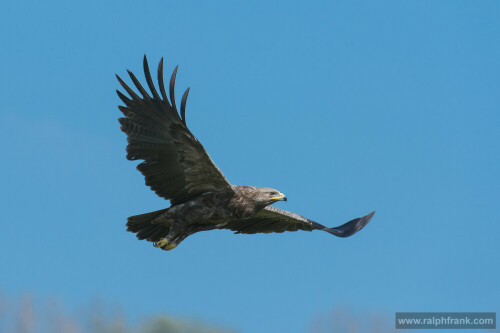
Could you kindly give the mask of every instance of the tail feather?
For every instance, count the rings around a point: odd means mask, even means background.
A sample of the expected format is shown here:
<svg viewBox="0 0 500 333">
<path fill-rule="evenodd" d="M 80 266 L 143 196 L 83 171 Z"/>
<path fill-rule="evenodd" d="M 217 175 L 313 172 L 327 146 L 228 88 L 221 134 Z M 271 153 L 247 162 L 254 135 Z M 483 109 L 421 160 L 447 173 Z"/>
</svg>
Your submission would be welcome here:
<svg viewBox="0 0 500 333">
<path fill-rule="evenodd" d="M 156 242 L 167 235 L 169 231 L 169 227 L 164 225 L 152 224 L 152 221 L 161 215 L 169 209 L 164 209 L 152 212 L 133 216 L 129 217 L 126 225 L 129 232 L 137 233 L 137 238 L 141 240 L 145 239 L 152 242 Z"/>
</svg>

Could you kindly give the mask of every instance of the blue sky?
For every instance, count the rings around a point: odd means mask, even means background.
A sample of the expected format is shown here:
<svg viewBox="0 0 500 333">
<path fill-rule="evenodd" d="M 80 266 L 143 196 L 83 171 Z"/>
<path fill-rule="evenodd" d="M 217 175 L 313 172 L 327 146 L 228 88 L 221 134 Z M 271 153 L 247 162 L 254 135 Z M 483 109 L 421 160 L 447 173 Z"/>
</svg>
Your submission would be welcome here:
<svg viewBox="0 0 500 333">
<path fill-rule="evenodd" d="M 391 317 L 396 311 L 500 311 L 499 225 L 500 179 L 500 4 L 496 1 L 384 1 L 380 2 L 284 1 L 223 2 L 125 1 L 27 1 L 0 3 L 0 138 L 2 143 L 0 237 L 0 290 L 13 296 L 28 292 L 43 296 L 55 295 L 74 307 L 98 296 L 121 305 L 131 317 L 160 313 L 199 318 L 247 332 L 304 332 L 310 327 L 315 317 L 345 304 L 356 311 L 379 311 Z M 290 201 L 276 205 L 332 226 L 376 210 L 375 218 L 361 233 L 343 240 L 322 232 L 266 235 L 234 235 L 228 231 L 213 231 L 193 235 L 172 252 L 163 252 L 125 232 L 126 217 L 162 208 L 168 204 L 147 188 L 134 163 L 125 160 L 125 135 L 119 131 L 115 72 L 124 77 L 128 67 L 142 80 L 142 55 L 147 54 L 153 68 L 163 55 L 167 76 L 178 63 L 177 96 L 188 86 L 192 86 L 187 106 L 187 123 L 232 184 L 276 187 L 287 195 Z"/>
</svg>

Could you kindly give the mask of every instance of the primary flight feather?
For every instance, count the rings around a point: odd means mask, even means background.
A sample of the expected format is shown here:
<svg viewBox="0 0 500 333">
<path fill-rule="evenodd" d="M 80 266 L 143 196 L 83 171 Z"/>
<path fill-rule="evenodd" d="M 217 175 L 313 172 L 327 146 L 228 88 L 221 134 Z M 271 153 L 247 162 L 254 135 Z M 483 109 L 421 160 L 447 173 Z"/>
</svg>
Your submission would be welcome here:
<svg viewBox="0 0 500 333">
<path fill-rule="evenodd" d="M 370 220 L 375 212 L 352 220 L 338 227 L 328 228 L 318 223 L 296 214 L 270 206 L 277 201 L 286 201 L 284 194 L 272 188 L 232 185 L 227 180 L 201 144 L 188 128 L 186 124 L 185 110 L 189 87 L 183 95 L 180 106 L 180 115 L 177 109 L 174 92 L 177 66 L 171 77 L 169 87 L 169 99 L 167 97 L 163 80 L 163 58 L 158 65 L 158 80 L 159 94 L 156 89 L 151 76 L 146 56 L 143 62 L 146 81 L 151 93 L 146 91 L 132 72 L 127 72 L 141 96 L 136 93 L 117 75 L 119 82 L 130 98 L 117 90 L 118 95 L 125 105 L 118 107 L 125 117 L 119 118 L 122 131 L 127 134 L 127 160 L 144 160 L 136 167 L 145 177 L 146 183 L 155 193 L 171 202 L 171 207 L 157 211 L 129 217 L 127 224 L 128 230 L 137 234 L 137 238 L 154 242 L 154 246 L 167 250 L 171 250 L 181 243 L 185 238 L 197 232 L 216 229 L 229 229 L 238 233 L 252 234 L 304 230 L 323 230 L 340 237 L 348 237 L 362 229 Z"/>
</svg>

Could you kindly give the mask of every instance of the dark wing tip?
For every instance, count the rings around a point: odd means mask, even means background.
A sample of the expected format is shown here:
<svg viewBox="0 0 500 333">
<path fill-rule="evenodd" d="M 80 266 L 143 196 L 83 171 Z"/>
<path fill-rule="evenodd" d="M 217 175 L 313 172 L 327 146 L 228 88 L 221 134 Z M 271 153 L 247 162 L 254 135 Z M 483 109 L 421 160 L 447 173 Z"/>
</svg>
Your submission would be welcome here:
<svg viewBox="0 0 500 333">
<path fill-rule="evenodd" d="M 162 57 L 159 62 L 158 69 L 157 77 L 160 90 L 161 95 L 162 93 L 163 101 L 168 104 L 169 104 L 168 98 L 167 98 L 165 90 L 163 75 L 163 57 Z"/>
<path fill-rule="evenodd" d="M 190 90 L 190 87 L 188 87 L 184 93 L 181 100 L 181 117 L 182 121 L 186 126 L 185 110 L 187 98 Z"/>
<path fill-rule="evenodd" d="M 354 219 L 340 226 L 333 228 L 324 228 L 323 230 L 328 232 L 336 236 L 341 237 L 347 237 L 351 236 L 359 231 L 367 225 L 375 214 L 375 210 L 367 215 L 360 218 Z"/>
<path fill-rule="evenodd" d="M 119 75 L 117 74 L 115 74 L 116 77 L 120 84 L 123 82 L 123 81 Z"/>
<path fill-rule="evenodd" d="M 169 89 L 170 99 L 171 104 L 174 110 L 177 110 L 176 106 L 174 90 L 175 90 L 175 84 L 176 76 L 178 69 L 178 65 L 177 65 L 174 70 L 171 77 Z"/>
<path fill-rule="evenodd" d="M 125 89 L 132 99 L 136 100 L 140 100 L 140 98 L 117 74 L 115 74 L 121 86 Z M 131 72 L 127 70 L 129 73 Z"/>
<path fill-rule="evenodd" d="M 127 71 L 134 84 L 139 91 L 143 97 L 143 98 L 149 100 L 151 97 L 149 95 L 140 83 L 139 81 L 133 73 L 132 71 L 127 69 Z"/>
<path fill-rule="evenodd" d="M 124 103 L 126 104 L 124 105 L 130 106 L 132 103 L 132 101 L 117 89 L 116 92 L 119 97 L 123 102 Z"/>
<path fill-rule="evenodd" d="M 161 100 L 161 99 L 158 94 L 155 87 L 151 76 L 149 67 L 146 55 L 145 53 L 143 60 L 143 68 L 145 75 L 146 80 L 149 87 L 153 95 L 154 99 Z"/>
</svg>

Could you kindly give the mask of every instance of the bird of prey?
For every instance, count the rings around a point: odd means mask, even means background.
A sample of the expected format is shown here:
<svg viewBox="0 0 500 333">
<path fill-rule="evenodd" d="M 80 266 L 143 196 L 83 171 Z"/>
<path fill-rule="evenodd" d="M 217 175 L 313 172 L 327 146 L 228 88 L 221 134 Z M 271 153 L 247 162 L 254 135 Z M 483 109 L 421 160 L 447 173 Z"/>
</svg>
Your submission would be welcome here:
<svg viewBox="0 0 500 333">
<path fill-rule="evenodd" d="M 169 86 L 169 98 L 167 98 L 163 78 L 163 58 L 159 61 L 158 72 L 158 92 L 152 80 L 146 56 L 144 56 L 143 64 L 146 80 L 150 93 L 146 91 L 132 72 L 127 72 L 140 94 L 135 93 L 117 74 L 118 81 L 130 97 L 126 96 L 117 90 L 118 95 L 125 105 L 118 107 L 125 117 L 119 118 L 121 129 L 127 136 L 127 160 L 144 160 L 136 167 L 145 177 L 146 184 L 159 196 L 171 201 L 171 207 L 148 213 L 129 217 L 127 223 L 127 230 L 136 234 L 137 238 L 153 242 L 154 246 L 168 251 L 174 249 L 187 237 L 197 232 L 218 229 L 226 229 L 245 234 L 266 233 L 303 230 L 307 231 L 322 230 L 339 237 L 348 237 L 362 229 L 370 220 L 375 212 L 352 220 L 338 227 L 329 228 L 297 214 L 270 206 L 275 202 L 288 200 L 284 194 L 273 188 L 231 185 L 211 159 L 202 145 L 187 127 L 186 122 L 185 110 L 189 87 L 182 96 L 179 115 L 173 91 L 178 67 L 173 71 Z"/>
</svg>

